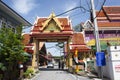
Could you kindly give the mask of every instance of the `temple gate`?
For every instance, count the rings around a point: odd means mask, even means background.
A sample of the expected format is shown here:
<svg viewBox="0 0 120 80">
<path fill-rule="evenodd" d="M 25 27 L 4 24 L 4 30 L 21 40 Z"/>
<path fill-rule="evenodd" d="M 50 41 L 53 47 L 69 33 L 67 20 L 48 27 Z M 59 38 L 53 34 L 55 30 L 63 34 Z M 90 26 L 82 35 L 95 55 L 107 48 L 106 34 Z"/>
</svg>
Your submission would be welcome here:
<svg viewBox="0 0 120 80">
<path fill-rule="evenodd" d="M 52 12 L 49 17 L 37 17 L 37 19 L 36 19 L 33 27 L 32 28 L 31 32 L 31 36 L 33 39 L 34 43 L 35 47 L 34 45 L 34 50 L 32 62 L 32 66 L 35 70 L 35 68 L 37 69 L 39 65 L 38 62 L 39 64 L 38 60 L 39 62 L 39 42 L 67 42 L 67 53 L 68 55 L 70 51 L 68 50 L 70 50 L 69 47 L 69 43 L 71 38 L 73 34 L 73 32 L 71 22 L 69 18 L 67 17 L 58 17 Z M 67 59 L 70 59 L 67 61 L 68 65 L 68 66 L 72 66 L 71 59 L 73 57 Z"/>
</svg>

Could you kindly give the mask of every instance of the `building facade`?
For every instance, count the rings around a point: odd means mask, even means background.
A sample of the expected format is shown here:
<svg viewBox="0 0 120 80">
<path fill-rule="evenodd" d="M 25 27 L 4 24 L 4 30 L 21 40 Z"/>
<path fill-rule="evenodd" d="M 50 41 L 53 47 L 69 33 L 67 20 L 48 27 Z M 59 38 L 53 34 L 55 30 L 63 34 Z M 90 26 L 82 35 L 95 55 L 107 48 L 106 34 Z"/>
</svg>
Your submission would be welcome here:
<svg viewBox="0 0 120 80">
<path fill-rule="evenodd" d="M 0 29 L 1 27 L 12 28 L 14 32 L 16 31 L 16 27 L 23 26 L 31 26 L 31 23 L 30 23 L 21 16 L 11 8 L 2 1 L 0 0 Z"/>
<path fill-rule="evenodd" d="M 100 42 L 101 50 L 106 50 L 107 44 L 109 43 L 111 45 L 120 45 L 120 6 L 113 6 L 107 7 L 109 6 L 104 6 L 100 12 L 99 14 L 99 11 L 96 11 L 97 16 L 98 14 L 97 19 L 99 34 Z M 89 28 L 85 27 L 84 26 L 85 40 L 88 46 L 91 46 L 91 48 L 95 49 L 95 43 L 94 30 L 94 26 Z"/>
</svg>

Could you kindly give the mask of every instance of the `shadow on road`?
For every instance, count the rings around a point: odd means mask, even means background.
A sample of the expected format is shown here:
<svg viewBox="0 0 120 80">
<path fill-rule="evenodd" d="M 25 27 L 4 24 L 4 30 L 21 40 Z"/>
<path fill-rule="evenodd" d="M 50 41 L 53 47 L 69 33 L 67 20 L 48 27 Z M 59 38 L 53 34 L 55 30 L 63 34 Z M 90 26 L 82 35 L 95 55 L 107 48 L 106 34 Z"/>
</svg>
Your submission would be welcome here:
<svg viewBox="0 0 120 80">
<path fill-rule="evenodd" d="M 49 68 L 39 68 L 40 71 L 67 71 L 67 69 L 61 69 Z"/>
</svg>

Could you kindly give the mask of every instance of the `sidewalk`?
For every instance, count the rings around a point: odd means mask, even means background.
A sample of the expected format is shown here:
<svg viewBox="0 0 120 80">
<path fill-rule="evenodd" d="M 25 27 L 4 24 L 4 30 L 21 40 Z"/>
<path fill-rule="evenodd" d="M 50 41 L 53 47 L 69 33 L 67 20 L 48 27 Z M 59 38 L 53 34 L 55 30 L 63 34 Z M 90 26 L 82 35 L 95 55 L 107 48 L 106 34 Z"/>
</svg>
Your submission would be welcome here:
<svg viewBox="0 0 120 80">
<path fill-rule="evenodd" d="M 102 78 L 104 79 L 99 79 L 97 75 L 98 74 L 96 74 L 89 72 L 90 73 L 83 71 L 79 71 L 81 72 L 76 73 L 81 76 L 88 77 L 91 79 L 96 80 L 111 80 L 105 77 Z"/>
<path fill-rule="evenodd" d="M 93 78 L 93 80 L 102 80 L 102 79 L 97 78 Z M 103 78 L 103 80 L 104 80 L 109 80 L 111 79 Z"/>
</svg>

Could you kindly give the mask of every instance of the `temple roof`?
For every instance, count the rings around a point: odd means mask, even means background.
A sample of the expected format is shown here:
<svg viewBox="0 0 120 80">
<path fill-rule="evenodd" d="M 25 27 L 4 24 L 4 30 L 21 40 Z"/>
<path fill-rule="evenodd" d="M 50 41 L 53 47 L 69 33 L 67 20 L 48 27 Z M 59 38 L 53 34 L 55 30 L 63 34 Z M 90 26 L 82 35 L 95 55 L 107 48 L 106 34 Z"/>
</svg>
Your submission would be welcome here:
<svg viewBox="0 0 120 80">
<path fill-rule="evenodd" d="M 89 46 L 88 48 L 87 45 L 86 46 L 85 42 L 84 38 L 83 33 L 79 32 L 80 33 L 74 33 L 72 37 L 72 43 L 69 45 L 71 46 L 71 50 L 72 52 L 75 51 L 76 47 L 80 53 L 81 52 L 82 52 L 90 50 Z"/>
<path fill-rule="evenodd" d="M 30 34 L 23 34 L 23 38 L 22 43 L 25 45 L 29 44 L 30 38 Z"/>
<path fill-rule="evenodd" d="M 63 39 L 67 40 L 69 36 L 70 37 L 73 33 L 71 22 L 69 18 L 67 17 L 58 17 L 52 12 L 49 17 L 37 17 L 37 19 L 35 21 L 33 28 L 31 30 L 31 35 L 32 37 L 36 37 L 38 39 L 44 41 L 53 39 L 52 40 L 52 41 L 55 40 Z"/>
<path fill-rule="evenodd" d="M 98 25 L 98 26 L 102 28 L 105 27 L 119 27 L 120 29 L 120 6 L 104 6 L 100 12 L 99 15 L 98 12 L 100 11 L 96 11 L 96 15 L 98 15 L 97 17 Z"/>
<path fill-rule="evenodd" d="M 26 48 L 28 53 L 29 51 L 33 53 L 34 44 L 32 43 L 30 43 L 31 36 L 29 35 L 31 34 L 26 34 L 28 33 L 24 34 L 23 35 L 23 39 L 22 43 L 24 44 L 25 48 L 25 50 Z M 43 49 L 41 48 L 44 47 L 45 43 L 44 42 L 40 42 L 39 45 L 39 50 Z"/>
<path fill-rule="evenodd" d="M 72 44 L 83 45 L 85 45 L 84 38 L 82 33 L 78 32 L 79 33 L 74 33 L 72 37 Z"/>
</svg>

